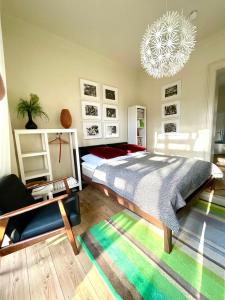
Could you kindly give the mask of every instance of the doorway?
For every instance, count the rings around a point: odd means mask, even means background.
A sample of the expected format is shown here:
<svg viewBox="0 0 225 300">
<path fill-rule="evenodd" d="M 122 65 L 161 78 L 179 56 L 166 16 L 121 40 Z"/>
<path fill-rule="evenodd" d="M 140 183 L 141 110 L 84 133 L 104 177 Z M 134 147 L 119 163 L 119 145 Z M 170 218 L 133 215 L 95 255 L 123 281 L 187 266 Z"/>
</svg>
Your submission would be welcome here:
<svg viewBox="0 0 225 300">
<path fill-rule="evenodd" d="M 214 132 L 212 140 L 212 145 L 211 149 L 212 149 L 211 161 L 219 167 L 225 176 L 225 68 L 216 71 L 215 95 L 215 101 L 214 124 L 214 128 L 213 132 Z M 222 180 L 217 180 L 215 194 L 219 196 L 225 197 L 225 178 L 221 179 Z"/>
</svg>

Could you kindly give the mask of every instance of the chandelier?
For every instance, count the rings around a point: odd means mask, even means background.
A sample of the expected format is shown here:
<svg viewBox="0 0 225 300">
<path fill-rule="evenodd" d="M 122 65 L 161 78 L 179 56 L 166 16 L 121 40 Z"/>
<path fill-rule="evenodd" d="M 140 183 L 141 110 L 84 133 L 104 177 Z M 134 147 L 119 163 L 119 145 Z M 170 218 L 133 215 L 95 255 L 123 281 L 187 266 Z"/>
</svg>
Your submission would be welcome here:
<svg viewBox="0 0 225 300">
<path fill-rule="evenodd" d="M 159 19 L 155 21 L 152 25 L 148 27 L 143 37 L 141 45 L 141 64 L 148 74 L 158 79 L 164 77 L 169 77 L 174 75 L 181 70 L 189 58 L 195 46 L 196 28 L 190 21 L 192 14 L 189 19 L 175 11 L 169 11 Z"/>
</svg>

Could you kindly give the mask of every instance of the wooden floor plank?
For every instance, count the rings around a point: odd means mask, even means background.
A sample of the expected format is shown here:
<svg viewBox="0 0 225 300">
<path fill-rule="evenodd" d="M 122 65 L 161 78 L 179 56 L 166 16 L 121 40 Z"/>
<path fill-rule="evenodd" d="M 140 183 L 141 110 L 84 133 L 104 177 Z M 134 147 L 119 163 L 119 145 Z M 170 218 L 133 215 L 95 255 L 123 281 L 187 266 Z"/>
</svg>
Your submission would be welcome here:
<svg viewBox="0 0 225 300">
<path fill-rule="evenodd" d="M 111 294 L 107 287 L 103 281 L 100 275 L 97 270 L 93 265 L 82 248 L 80 250 L 79 258 L 79 262 L 82 266 L 86 275 L 89 279 L 93 287 L 98 295 L 99 299 L 106 300 L 110 300 L 114 299 Z"/>
<path fill-rule="evenodd" d="M 48 247 L 45 242 L 42 242 L 37 244 L 30 247 L 26 248 L 27 260 L 29 281 L 30 285 L 30 292 L 32 300 L 44 300 L 57 299 L 59 300 L 64 299 L 60 284 L 56 273 Z"/>
<path fill-rule="evenodd" d="M 0 299 L 3 300 L 18 299 L 22 299 L 26 300 L 30 299 L 29 280 L 28 281 L 27 265 L 26 254 L 25 250 L 22 250 L 1 258 L 0 278 Z"/>
<path fill-rule="evenodd" d="M 89 280 L 79 262 L 80 256 L 75 256 L 69 243 L 65 235 L 65 239 L 60 239 L 58 245 L 56 240 L 53 244 L 49 245 L 51 255 L 60 283 L 65 299 L 99 299 Z"/>
</svg>

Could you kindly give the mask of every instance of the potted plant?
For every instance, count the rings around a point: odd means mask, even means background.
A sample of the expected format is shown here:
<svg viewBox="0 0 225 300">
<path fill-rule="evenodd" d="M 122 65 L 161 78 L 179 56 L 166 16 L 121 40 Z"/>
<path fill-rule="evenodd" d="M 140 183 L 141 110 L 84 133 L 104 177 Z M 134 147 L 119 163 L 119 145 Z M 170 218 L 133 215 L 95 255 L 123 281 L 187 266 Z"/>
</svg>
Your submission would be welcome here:
<svg viewBox="0 0 225 300">
<path fill-rule="evenodd" d="M 17 107 L 17 113 L 19 118 L 20 116 L 24 118 L 26 114 L 28 117 L 28 121 L 25 126 L 26 129 L 37 129 L 37 125 L 34 123 L 32 118 L 40 117 L 44 117 L 49 120 L 48 116 L 43 110 L 40 104 L 38 96 L 34 94 L 30 94 L 30 100 L 28 100 L 20 99 L 18 104 Z"/>
</svg>

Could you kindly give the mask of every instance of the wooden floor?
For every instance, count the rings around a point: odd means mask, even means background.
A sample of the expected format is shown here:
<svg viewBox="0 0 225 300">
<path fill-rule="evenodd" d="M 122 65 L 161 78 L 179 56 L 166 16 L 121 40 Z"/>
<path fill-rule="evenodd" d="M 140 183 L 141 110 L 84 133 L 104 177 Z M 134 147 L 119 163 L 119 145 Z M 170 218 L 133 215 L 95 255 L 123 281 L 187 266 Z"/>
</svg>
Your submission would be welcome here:
<svg viewBox="0 0 225 300">
<path fill-rule="evenodd" d="M 61 235 L 35 245 L 2 258 L 0 258 L 0 300 L 23 300 L 30 299 L 34 300 L 51 299 L 105 299 L 112 299 L 112 298 L 99 275 L 81 248 L 78 257 L 73 254 L 72 249 L 65 235 Z M 75 234 L 79 234 L 85 231 L 94 224 L 124 209 L 108 198 L 105 197 L 97 191 L 90 187 L 86 187 L 80 194 L 82 223 L 74 229 Z"/>
</svg>

